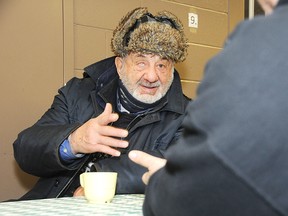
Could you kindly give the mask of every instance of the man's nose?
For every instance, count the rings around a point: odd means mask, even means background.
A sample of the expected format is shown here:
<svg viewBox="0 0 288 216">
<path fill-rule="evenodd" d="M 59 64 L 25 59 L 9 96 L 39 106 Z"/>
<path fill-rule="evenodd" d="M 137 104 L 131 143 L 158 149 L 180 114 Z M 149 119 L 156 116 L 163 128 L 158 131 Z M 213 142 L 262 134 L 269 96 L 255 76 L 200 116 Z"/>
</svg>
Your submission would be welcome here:
<svg viewBox="0 0 288 216">
<path fill-rule="evenodd" d="M 146 72 L 144 78 L 148 81 L 152 83 L 158 81 L 158 75 L 156 69 L 154 67 L 150 67 Z"/>
</svg>

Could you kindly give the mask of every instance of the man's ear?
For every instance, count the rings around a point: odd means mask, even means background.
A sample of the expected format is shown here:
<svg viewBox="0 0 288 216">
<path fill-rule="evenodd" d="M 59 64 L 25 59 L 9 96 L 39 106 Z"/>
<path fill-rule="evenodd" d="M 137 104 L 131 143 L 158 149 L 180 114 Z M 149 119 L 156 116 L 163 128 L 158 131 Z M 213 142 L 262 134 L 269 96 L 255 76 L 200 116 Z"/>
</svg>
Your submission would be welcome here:
<svg viewBox="0 0 288 216">
<path fill-rule="evenodd" d="M 115 60 L 115 64 L 117 71 L 118 74 L 121 79 L 121 72 L 124 62 L 123 63 L 124 59 L 120 57 L 116 57 Z"/>
</svg>

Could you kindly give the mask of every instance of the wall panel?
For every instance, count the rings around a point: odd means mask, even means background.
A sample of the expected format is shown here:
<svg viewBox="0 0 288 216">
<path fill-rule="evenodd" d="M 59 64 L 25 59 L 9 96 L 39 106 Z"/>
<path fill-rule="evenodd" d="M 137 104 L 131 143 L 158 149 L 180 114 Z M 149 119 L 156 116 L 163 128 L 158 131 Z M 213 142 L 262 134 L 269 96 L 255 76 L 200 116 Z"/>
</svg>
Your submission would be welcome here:
<svg viewBox="0 0 288 216">
<path fill-rule="evenodd" d="M 204 9 L 200 8 L 196 8 L 191 6 L 186 5 L 178 4 L 171 2 L 152 0 L 142 0 L 142 6 L 145 6 L 154 13 L 160 10 L 166 10 L 170 11 L 176 15 L 182 22 L 184 26 L 185 33 L 190 43 L 195 43 L 212 46 L 222 47 L 224 38 L 226 38 L 228 32 L 227 28 L 228 26 L 228 22 L 227 13 L 221 13 L 213 11 L 208 11 Z M 188 22 L 188 13 L 194 13 L 198 15 L 198 28 L 190 28 Z"/>
<path fill-rule="evenodd" d="M 228 8 L 229 0 L 212 0 L 214 1 L 208 0 L 200 0 L 202 1 L 196 0 L 166 0 L 168 1 L 177 3 L 181 4 L 186 4 L 194 7 L 198 7 L 209 10 L 214 11 L 224 12 L 228 12 Z"/>
<path fill-rule="evenodd" d="M 193 98 L 193 100 L 196 96 L 196 91 L 199 84 L 199 82 L 191 81 L 183 81 L 181 82 L 182 88 L 183 90 L 185 95 L 190 98 Z"/>
<path fill-rule="evenodd" d="M 183 62 L 176 65 L 176 69 L 181 72 L 181 79 L 188 80 L 198 81 L 198 82 L 202 79 L 203 75 L 204 68 L 208 60 L 218 53 L 221 49 L 220 48 L 204 46 L 199 45 L 195 44 L 190 44 L 189 48 L 188 49 L 188 54 L 187 59 Z"/>
<path fill-rule="evenodd" d="M 0 82 L 0 90 L 1 108 L 0 117 L 1 121 L 0 140 L 0 155 L 1 173 L 8 178 L 1 178 L 0 191 L 0 200 L 4 200 L 17 198 L 25 193 L 34 183 L 36 179 L 20 170 L 14 161 L 12 144 L 20 131 L 32 125 L 49 107 L 58 88 L 63 85 L 63 46 L 62 11 L 62 0 L 56 0 L 42 1 L 36 0 L 20 0 L 16 1 L 6 0 L 2 0 L 0 3 L 0 66 L 1 77 Z"/>
<path fill-rule="evenodd" d="M 77 25 L 75 25 L 74 30 L 74 36 L 75 40 L 74 44 L 75 48 L 75 69 L 81 69 L 90 64 L 96 61 L 96 60 L 105 58 L 106 54 L 105 52 L 106 48 L 105 37 L 105 31 L 103 30 L 92 27 L 83 26 Z"/>
<path fill-rule="evenodd" d="M 74 18 L 75 24 L 91 26 L 103 29 L 108 29 L 113 30 L 116 26 L 121 18 L 129 11 L 140 6 L 140 0 L 123 0 L 119 1 L 111 0 L 104 0 L 106 1 L 100 0 L 74 0 L 74 10 L 75 16 Z"/>
</svg>

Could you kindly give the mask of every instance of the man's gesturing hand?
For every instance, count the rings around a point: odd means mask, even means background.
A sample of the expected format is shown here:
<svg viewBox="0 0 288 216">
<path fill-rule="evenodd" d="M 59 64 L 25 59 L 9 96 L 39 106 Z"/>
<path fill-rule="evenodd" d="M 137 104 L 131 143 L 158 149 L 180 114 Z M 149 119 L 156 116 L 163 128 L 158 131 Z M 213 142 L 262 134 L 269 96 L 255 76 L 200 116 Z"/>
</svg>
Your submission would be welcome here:
<svg viewBox="0 0 288 216">
<path fill-rule="evenodd" d="M 124 129 L 116 128 L 108 124 L 117 121 L 119 117 L 117 113 L 113 113 L 111 104 L 106 104 L 105 111 L 97 117 L 89 120 L 76 130 L 70 135 L 69 140 L 73 153 L 91 153 L 100 152 L 108 154 L 114 156 L 119 156 L 121 152 L 114 148 L 125 148 L 128 146 L 128 142 L 123 140 L 118 139 L 128 136 L 128 131 Z"/>
</svg>

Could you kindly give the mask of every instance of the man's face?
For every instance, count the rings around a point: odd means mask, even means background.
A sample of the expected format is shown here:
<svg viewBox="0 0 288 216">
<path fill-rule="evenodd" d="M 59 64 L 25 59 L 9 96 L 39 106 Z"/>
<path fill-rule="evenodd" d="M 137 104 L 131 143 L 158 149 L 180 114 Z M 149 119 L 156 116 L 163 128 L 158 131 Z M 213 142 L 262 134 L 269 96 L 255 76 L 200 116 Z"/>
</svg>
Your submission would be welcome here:
<svg viewBox="0 0 288 216">
<path fill-rule="evenodd" d="M 124 58 L 116 57 L 115 62 L 118 73 L 121 80 L 124 85 L 132 96 L 138 100 L 145 103 L 153 103 L 157 101 L 163 97 L 167 93 L 172 83 L 173 79 L 174 63 L 170 60 L 164 59 L 156 55 L 149 54 L 131 53 Z"/>
</svg>

